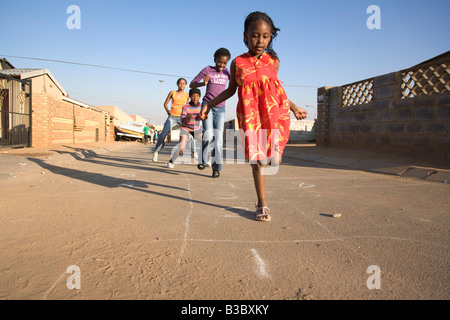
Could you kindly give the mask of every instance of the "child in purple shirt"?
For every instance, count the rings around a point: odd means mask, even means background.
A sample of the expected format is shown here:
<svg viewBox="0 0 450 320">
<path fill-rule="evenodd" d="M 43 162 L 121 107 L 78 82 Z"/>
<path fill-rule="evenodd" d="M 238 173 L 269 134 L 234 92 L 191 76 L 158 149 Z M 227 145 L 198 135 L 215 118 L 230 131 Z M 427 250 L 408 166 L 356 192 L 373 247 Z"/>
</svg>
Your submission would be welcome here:
<svg viewBox="0 0 450 320">
<path fill-rule="evenodd" d="M 212 109 L 208 118 L 203 121 L 203 132 L 202 152 L 199 158 L 198 170 L 204 170 L 208 163 L 208 156 L 211 145 L 214 139 L 214 148 L 211 153 L 213 173 L 211 177 L 215 178 L 219 177 L 222 170 L 223 140 L 223 136 L 225 117 L 225 101 Z M 206 66 L 192 81 L 189 88 L 196 88 L 206 86 L 206 92 L 202 101 L 202 106 L 212 100 L 225 90 L 230 77 L 230 72 L 226 67 L 231 57 L 230 52 L 224 48 L 220 48 L 215 52 L 214 57 L 215 66 Z"/>
</svg>

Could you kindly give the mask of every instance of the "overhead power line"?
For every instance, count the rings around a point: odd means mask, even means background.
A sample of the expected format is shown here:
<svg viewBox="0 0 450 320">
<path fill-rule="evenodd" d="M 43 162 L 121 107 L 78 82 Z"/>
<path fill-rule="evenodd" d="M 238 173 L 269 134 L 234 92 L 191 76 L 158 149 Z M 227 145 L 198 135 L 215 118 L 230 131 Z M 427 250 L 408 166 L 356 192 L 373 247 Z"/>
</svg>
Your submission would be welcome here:
<svg viewBox="0 0 450 320">
<path fill-rule="evenodd" d="M 129 69 L 116 67 L 98 65 L 94 64 L 89 64 L 76 62 L 59 60 L 40 58 L 31 57 L 27 57 L 8 55 L 4 55 L 0 54 L 0 56 L 12 58 L 43 61 L 59 63 L 67 64 L 84 66 L 115 70 L 127 72 L 155 75 L 161 76 L 181 78 L 195 78 L 193 77 L 185 76 L 168 74 L 151 72 L 146 71 Z M 295 85 L 283 84 L 283 86 L 290 87 L 318 88 L 317 86 L 305 85 Z"/>
<path fill-rule="evenodd" d="M 100 68 L 107 69 L 117 70 L 121 71 L 138 73 L 145 74 L 157 75 L 161 76 L 174 77 L 180 78 L 181 77 L 186 77 L 184 76 L 167 74 L 150 72 L 138 70 L 129 69 L 114 67 L 83 63 L 67 61 L 40 58 L 28 57 L 15 56 L 7 55 L 0 55 L 6 57 L 23 59 L 34 60 L 53 62 L 60 63 L 83 66 Z"/>
<path fill-rule="evenodd" d="M 300 85 L 295 85 L 283 84 L 284 87 L 296 87 L 311 88 L 317 88 L 315 89 L 319 88 L 316 86 Z"/>
</svg>

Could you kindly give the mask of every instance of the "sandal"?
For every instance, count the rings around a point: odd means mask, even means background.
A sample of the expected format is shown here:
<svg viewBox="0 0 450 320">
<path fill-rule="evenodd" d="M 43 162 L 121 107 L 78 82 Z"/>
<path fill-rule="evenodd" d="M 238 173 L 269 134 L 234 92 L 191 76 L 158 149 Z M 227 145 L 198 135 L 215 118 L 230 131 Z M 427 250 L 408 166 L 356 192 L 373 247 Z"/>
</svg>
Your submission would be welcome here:
<svg viewBox="0 0 450 320">
<path fill-rule="evenodd" d="M 255 219 L 258 221 L 266 222 L 270 222 L 271 220 L 271 216 L 269 215 L 270 211 L 271 210 L 267 207 L 256 207 L 256 215 Z"/>
</svg>

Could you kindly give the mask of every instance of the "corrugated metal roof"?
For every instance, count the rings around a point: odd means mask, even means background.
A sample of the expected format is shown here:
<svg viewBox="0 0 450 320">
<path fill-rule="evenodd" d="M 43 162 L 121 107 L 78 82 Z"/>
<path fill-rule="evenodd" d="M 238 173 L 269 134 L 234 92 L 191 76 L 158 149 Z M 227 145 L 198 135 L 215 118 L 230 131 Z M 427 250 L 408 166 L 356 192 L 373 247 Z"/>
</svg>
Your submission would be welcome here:
<svg viewBox="0 0 450 320">
<path fill-rule="evenodd" d="M 0 70 L 0 73 L 2 73 L 9 76 L 15 76 L 20 78 L 21 79 L 28 79 L 47 74 L 50 78 L 52 80 L 65 96 L 67 96 L 68 95 L 64 88 L 63 88 L 53 76 L 48 69 L 40 69 L 20 68 L 16 68 L 18 69 L 14 69 Z"/>
<path fill-rule="evenodd" d="M 40 70 L 44 71 L 44 69 L 30 69 L 20 68 L 18 69 L 10 69 L 0 70 L 0 74 L 1 73 L 11 76 L 20 76 L 27 73 L 34 72 Z"/>
</svg>

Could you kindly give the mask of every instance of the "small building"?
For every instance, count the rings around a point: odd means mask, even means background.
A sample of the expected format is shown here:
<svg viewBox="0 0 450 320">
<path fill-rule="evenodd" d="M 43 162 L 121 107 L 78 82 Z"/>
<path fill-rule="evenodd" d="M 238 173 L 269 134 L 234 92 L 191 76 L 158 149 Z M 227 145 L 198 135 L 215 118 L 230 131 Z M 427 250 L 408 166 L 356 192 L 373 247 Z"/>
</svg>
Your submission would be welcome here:
<svg viewBox="0 0 450 320">
<path fill-rule="evenodd" d="M 21 80 L 6 74 L 15 67 L 10 62 L 5 59 L 0 59 L 0 146 L 29 146 L 31 139 L 31 80 Z"/>
<path fill-rule="evenodd" d="M 114 126 L 118 127 L 122 124 L 125 124 L 134 121 L 132 117 L 127 114 L 122 110 L 118 107 L 114 105 L 102 105 L 98 106 L 94 106 L 97 108 L 109 113 L 112 119 L 112 122 Z"/>
<path fill-rule="evenodd" d="M 14 67 L 7 59 L 3 58 L 1 59 L 0 60 L 0 70 L 14 69 Z"/>
<path fill-rule="evenodd" d="M 68 93 L 55 78 L 48 69 L 28 69 L 15 68 L 5 59 L 0 59 L 2 70 L 0 70 L 0 104 L 2 117 L 0 123 L 0 127 L 3 135 L 13 136 L 17 126 L 13 118 L 20 118 L 23 123 L 21 125 L 27 133 L 29 138 L 27 142 L 16 143 L 12 138 L 0 140 L 0 146 L 10 146 L 47 147 L 55 144 L 72 143 L 85 143 L 111 141 L 110 134 L 110 118 L 109 113 L 69 97 Z M 29 90 L 26 86 L 24 81 L 29 81 Z"/>
<path fill-rule="evenodd" d="M 149 121 L 147 121 L 142 117 L 138 115 L 130 115 L 130 116 L 133 120 L 135 122 L 144 123 L 144 124 L 148 122 Z"/>
</svg>

